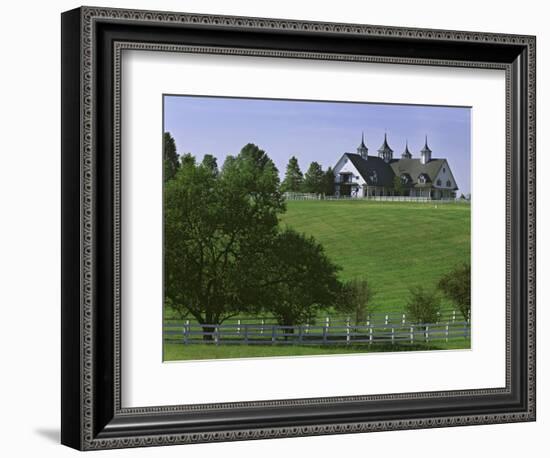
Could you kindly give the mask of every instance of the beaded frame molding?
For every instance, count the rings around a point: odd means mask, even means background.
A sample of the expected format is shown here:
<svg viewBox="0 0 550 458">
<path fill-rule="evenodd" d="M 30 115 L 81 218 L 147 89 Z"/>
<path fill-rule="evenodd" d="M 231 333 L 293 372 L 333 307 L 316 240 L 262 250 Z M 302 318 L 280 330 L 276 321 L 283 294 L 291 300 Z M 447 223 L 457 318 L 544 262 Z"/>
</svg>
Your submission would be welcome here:
<svg viewBox="0 0 550 458">
<path fill-rule="evenodd" d="M 62 13 L 62 444 L 84 450 L 376 431 L 527 421 L 535 420 L 535 37 L 531 36 L 238 17 L 83 7 Z M 506 80 L 506 382 L 505 388 L 416 393 L 129 408 L 121 407 L 120 218 L 120 132 L 121 52 L 125 50 L 138 50 L 254 56 L 475 68 L 491 68 L 505 70 Z"/>
</svg>

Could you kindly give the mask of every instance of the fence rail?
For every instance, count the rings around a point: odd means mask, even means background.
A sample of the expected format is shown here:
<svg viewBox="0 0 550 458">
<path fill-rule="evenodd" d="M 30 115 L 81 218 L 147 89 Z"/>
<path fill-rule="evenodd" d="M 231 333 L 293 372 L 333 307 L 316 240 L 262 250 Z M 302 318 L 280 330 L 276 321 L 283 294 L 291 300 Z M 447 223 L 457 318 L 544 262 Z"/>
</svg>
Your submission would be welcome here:
<svg viewBox="0 0 550 458">
<path fill-rule="evenodd" d="M 377 312 L 375 311 L 368 313 L 362 323 L 367 325 L 383 323 L 385 325 L 402 325 L 411 324 L 410 316 L 402 310 L 392 310 L 384 312 Z M 249 317 L 243 317 L 228 319 L 228 323 L 239 325 L 249 324 L 270 325 L 274 325 L 278 324 L 275 318 L 271 316 Z M 319 317 L 314 321 L 307 324 L 310 325 L 316 325 L 320 323 L 330 326 L 335 325 L 342 325 L 346 324 L 350 321 L 355 321 L 348 315 L 330 316 Z M 454 323 L 464 321 L 464 318 L 458 310 L 451 308 L 439 311 L 438 323 L 445 322 Z M 184 324 L 188 321 L 184 319 L 169 319 L 165 322 L 173 324 Z"/>
<path fill-rule="evenodd" d="M 470 323 L 469 322 L 409 324 L 403 326 L 376 324 L 356 326 L 348 322 L 344 325 L 311 325 L 289 326 L 258 324 L 194 324 L 187 322 L 183 325 L 171 324 L 166 324 L 164 328 L 164 337 L 166 342 L 188 344 L 237 344 L 252 345 L 256 344 L 267 345 L 340 345 L 384 343 L 428 343 L 436 340 L 449 342 L 449 339 L 466 338 L 470 336 Z"/>
<path fill-rule="evenodd" d="M 366 200 L 373 201 L 396 202 L 439 203 L 470 203 L 471 200 L 455 198 L 434 198 L 423 196 L 348 196 L 342 195 L 338 196 L 312 193 L 284 192 L 285 199 L 290 200 Z"/>
</svg>

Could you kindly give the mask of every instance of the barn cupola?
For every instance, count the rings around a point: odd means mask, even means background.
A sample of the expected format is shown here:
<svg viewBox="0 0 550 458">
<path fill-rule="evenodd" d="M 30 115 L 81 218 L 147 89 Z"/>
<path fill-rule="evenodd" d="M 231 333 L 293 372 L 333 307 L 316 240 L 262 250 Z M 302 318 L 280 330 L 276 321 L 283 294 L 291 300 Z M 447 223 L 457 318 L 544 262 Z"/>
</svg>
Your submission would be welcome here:
<svg viewBox="0 0 550 458">
<path fill-rule="evenodd" d="M 386 163 L 389 163 L 393 158 L 393 151 L 389 146 L 387 142 L 387 136 L 385 132 L 384 138 L 384 142 L 382 145 L 378 150 L 379 156 L 379 158 L 383 159 Z"/>
<path fill-rule="evenodd" d="M 402 158 L 405 159 L 411 159 L 412 157 L 412 155 L 408 148 L 408 141 L 407 139 L 405 149 L 402 154 Z"/>
<path fill-rule="evenodd" d="M 431 154 L 432 152 L 427 143 L 427 135 L 426 135 L 424 147 L 420 150 L 421 155 L 421 159 L 420 160 L 422 164 L 424 164 L 428 163 L 431 159 Z"/>
<path fill-rule="evenodd" d="M 358 147 L 357 150 L 357 154 L 359 154 L 364 160 L 368 159 L 368 149 L 365 144 L 364 139 L 364 131 L 362 134 L 362 138 L 361 143 Z"/>
</svg>

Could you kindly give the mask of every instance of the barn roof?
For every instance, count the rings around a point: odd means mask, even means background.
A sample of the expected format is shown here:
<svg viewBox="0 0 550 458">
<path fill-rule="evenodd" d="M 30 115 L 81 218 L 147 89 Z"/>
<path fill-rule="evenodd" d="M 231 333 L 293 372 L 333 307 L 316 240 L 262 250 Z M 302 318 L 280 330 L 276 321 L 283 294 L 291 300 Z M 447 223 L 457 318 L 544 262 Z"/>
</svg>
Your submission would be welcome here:
<svg viewBox="0 0 550 458">
<path fill-rule="evenodd" d="M 345 153 L 345 155 L 352 163 L 361 175 L 368 185 L 377 186 L 384 186 L 388 187 L 393 185 L 393 179 L 395 175 L 390 165 L 380 158 L 376 156 L 368 156 L 367 160 L 357 154 L 351 153 Z"/>
<path fill-rule="evenodd" d="M 390 165 L 395 174 L 400 176 L 405 173 L 410 175 L 413 181 L 413 184 L 417 184 L 418 178 L 421 174 L 427 175 L 427 182 L 433 182 L 439 171 L 446 159 L 432 159 L 425 164 L 422 164 L 420 159 L 415 159 L 401 158 L 403 159 L 392 161 Z"/>
<path fill-rule="evenodd" d="M 343 155 L 349 159 L 369 186 L 379 186 L 392 187 L 394 177 L 405 174 L 410 176 L 411 181 L 404 186 L 418 186 L 418 178 L 422 173 L 427 176 L 427 184 L 433 183 L 440 169 L 444 163 L 446 159 L 432 159 L 427 164 L 422 164 L 420 159 L 412 159 L 407 158 L 395 159 L 388 163 L 376 156 L 369 156 L 365 159 L 358 154 L 352 153 L 346 153 Z"/>
</svg>

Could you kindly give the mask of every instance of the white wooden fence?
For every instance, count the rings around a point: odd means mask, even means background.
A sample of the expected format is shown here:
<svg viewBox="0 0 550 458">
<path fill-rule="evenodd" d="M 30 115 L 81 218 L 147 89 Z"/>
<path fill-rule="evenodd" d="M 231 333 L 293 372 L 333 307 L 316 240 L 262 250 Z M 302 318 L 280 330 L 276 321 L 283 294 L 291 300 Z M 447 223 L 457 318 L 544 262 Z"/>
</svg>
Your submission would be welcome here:
<svg viewBox="0 0 550 458">
<path fill-rule="evenodd" d="M 467 339 L 470 335 L 470 324 L 467 320 L 459 322 L 410 324 L 405 325 L 395 324 L 384 325 L 383 323 L 363 325 L 354 325 L 349 321 L 344 325 L 331 325 L 327 322 L 321 325 L 308 325 L 290 326 L 270 325 L 254 323 L 206 324 L 191 323 L 187 321 L 183 325 L 175 324 L 166 324 L 164 330 L 164 337 L 166 342 L 188 344 L 240 344 L 251 345 L 255 344 L 270 345 L 346 345 L 384 343 L 396 344 L 401 343 L 428 343 L 432 341 L 449 341 L 449 339 L 463 338 Z"/>
<path fill-rule="evenodd" d="M 285 199 L 290 200 L 357 200 L 381 201 L 386 202 L 405 202 L 428 203 L 470 203 L 470 200 L 451 198 L 434 199 L 427 197 L 399 196 L 369 196 L 365 197 L 351 196 L 330 196 L 322 194 L 312 193 L 284 192 Z"/>
</svg>

